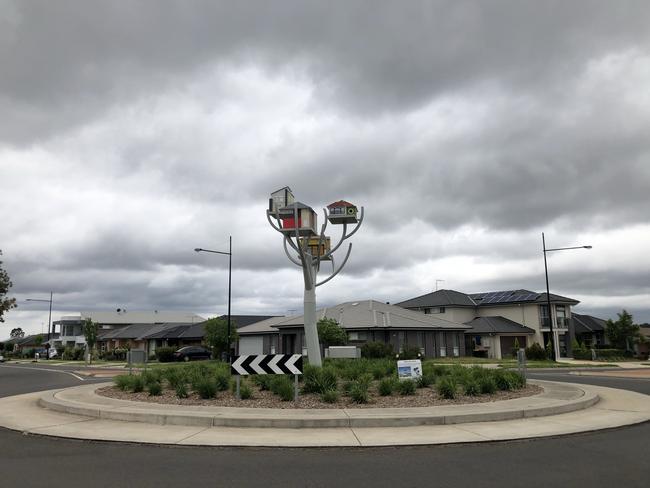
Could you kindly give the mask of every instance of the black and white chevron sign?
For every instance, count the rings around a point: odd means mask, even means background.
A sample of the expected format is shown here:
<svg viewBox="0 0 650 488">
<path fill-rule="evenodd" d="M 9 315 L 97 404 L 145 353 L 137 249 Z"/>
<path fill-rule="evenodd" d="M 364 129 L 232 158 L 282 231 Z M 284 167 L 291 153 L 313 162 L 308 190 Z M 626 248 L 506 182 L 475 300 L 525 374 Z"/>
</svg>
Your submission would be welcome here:
<svg viewBox="0 0 650 488">
<path fill-rule="evenodd" d="M 277 354 L 275 355 L 248 355 L 234 356 L 231 368 L 231 375 L 268 374 L 302 374 L 303 361 L 302 355 L 298 354 L 290 355 Z"/>
</svg>

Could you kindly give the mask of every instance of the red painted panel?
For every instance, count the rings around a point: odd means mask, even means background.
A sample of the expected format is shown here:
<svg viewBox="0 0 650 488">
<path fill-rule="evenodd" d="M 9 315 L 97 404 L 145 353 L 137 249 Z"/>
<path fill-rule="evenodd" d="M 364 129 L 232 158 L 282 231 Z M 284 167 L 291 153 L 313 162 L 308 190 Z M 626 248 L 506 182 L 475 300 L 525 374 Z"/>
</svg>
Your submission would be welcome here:
<svg viewBox="0 0 650 488">
<path fill-rule="evenodd" d="M 286 218 L 282 219 L 282 228 L 285 229 L 294 229 L 295 227 L 295 221 L 294 217 L 289 217 L 291 218 Z M 299 229 L 302 225 L 302 221 L 301 217 L 298 217 L 298 223 Z"/>
</svg>

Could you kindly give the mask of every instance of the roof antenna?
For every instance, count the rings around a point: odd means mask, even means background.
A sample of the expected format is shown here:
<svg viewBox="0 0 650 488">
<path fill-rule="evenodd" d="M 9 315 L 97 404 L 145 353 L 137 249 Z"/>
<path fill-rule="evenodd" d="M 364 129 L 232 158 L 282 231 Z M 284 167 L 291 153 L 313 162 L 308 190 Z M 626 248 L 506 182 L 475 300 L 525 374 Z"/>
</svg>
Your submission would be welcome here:
<svg viewBox="0 0 650 488">
<path fill-rule="evenodd" d="M 439 282 L 443 282 L 446 280 L 440 279 L 436 279 L 435 282 L 435 291 L 438 291 L 438 284 Z"/>
</svg>

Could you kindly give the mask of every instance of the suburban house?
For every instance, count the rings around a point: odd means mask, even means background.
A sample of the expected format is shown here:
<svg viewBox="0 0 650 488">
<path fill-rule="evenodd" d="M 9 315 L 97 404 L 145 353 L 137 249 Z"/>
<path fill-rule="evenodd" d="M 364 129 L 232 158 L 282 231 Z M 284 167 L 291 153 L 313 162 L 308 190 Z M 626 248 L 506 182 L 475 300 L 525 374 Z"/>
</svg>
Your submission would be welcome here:
<svg viewBox="0 0 650 488">
<path fill-rule="evenodd" d="M 435 315 L 425 315 L 396 306 L 372 300 L 364 300 L 345 303 L 317 310 L 317 319 L 328 318 L 336 320 L 340 326 L 347 331 L 349 345 L 361 345 L 367 342 L 377 341 L 392 345 L 394 352 L 399 352 L 406 346 L 419 348 L 424 357 L 464 356 L 465 350 L 464 332 L 470 327 Z M 283 317 L 274 317 L 239 329 L 238 354 L 306 354 L 304 334 L 304 315 Z"/>
<path fill-rule="evenodd" d="M 572 313 L 572 321 L 576 340 L 588 348 L 608 344 L 608 341 L 605 334 L 606 321 L 602 319 L 588 315 Z"/>
<path fill-rule="evenodd" d="M 83 332 L 83 325 L 86 319 L 90 319 L 99 325 L 98 338 L 104 336 L 108 331 L 136 325 L 140 326 L 171 325 L 191 324 L 205 321 L 205 318 L 190 312 L 174 311 L 128 311 L 121 309 L 112 312 L 100 311 L 80 312 L 79 314 L 64 316 L 59 320 L 53 322 L 53 331 L 58 325 L 60 332 L 60 338 L 54 342 L 54 346 L 71 347 L 85 347 L 85 338 Z"/>
<path fill-rule="evenodd" d="M 472 328 L 465 331 L 465 347 L 469 355 L 483 355 L 490 358 L 498 359 L 509 356 L 516 343 L 521 347 L 527 347 L 535 343 L 545 346 L 550 340 L 549 315 L 546 293 L 539 293 L 523 289 L 516 290 L 468 294 L 452 290 L 440 290 L 400 302 L 398 306 L 427 315 L 431 315 L 467 325 Z M 571 354 L 571 344 L 574 334 L 571 324 L 571 307 L 577 305 L 580 301 L 550 293 L 551 307 L 550 315 L 556 335 L 556 355 L 565 357 Z"/>
<path fill-rule="evenodd" d="M 103 352 L 118 349 L 144 349 L 148 355 L 154 354 L 158 347 L 180 347 L 192 345 L 199 345 L 203 343 L 205 332 L 204 327 L 205 321 L 200 323 L 190 324 L 135 324 L 110 330 L 101 331 L 98 338 L 97 345 L 98 349 Z M 231 315 L 232 328 L 244 326 L 270 318 L 272 316 L 242 315 Z M 221 319 L 227 320 L 227 316 L 223 315 Z"/>
<path fill-rule="evenodd" d="M 15 352 L 19 352 L 21 353 L 26 352 L 31 349 L 38 350 L 41 354 L 45 354 L 45 348 L 48 341 L 46 332 L 39 334 L 35 334 L 13 338 L 3 341 L 5 350 Z M 58 334 L 52 334 L 50 337 L 50 341 L 55 342 L 58 338 Z"/>
</svg>

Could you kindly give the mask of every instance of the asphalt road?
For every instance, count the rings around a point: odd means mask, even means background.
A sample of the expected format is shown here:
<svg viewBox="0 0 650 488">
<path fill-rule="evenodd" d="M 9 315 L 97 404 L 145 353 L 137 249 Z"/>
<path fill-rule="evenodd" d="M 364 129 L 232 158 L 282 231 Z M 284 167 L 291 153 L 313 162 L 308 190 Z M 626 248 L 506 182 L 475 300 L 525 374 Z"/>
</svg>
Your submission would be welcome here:
<svg viewBox="0 0 650 488">
<path fill-rule="evenodd" d="M 502 487 L 513 486 L 538 487 L 647 487 L 650 479 L 650 459 L 647 454 L 650 443 L 650 422 L 645 424 L 602 432 L 536 440 L 443 446 L 354 449 L 269 449 L 172 447 L 78 441 L 25 435 L 0 428 L 0 486 L 59 487 L 137 487 L 198 486 L 331 487 L 335 486 L 412 487 Z M 0 395 L 80 384 L 79 380 L 67 374 L 12 368 L 0 364 Z M 649 393 L 650 380 L 621 380 L 613 378 L 577 377 L 553 372 L 533 374 L 540 378 L 600 384 Z"/>
</svg>

